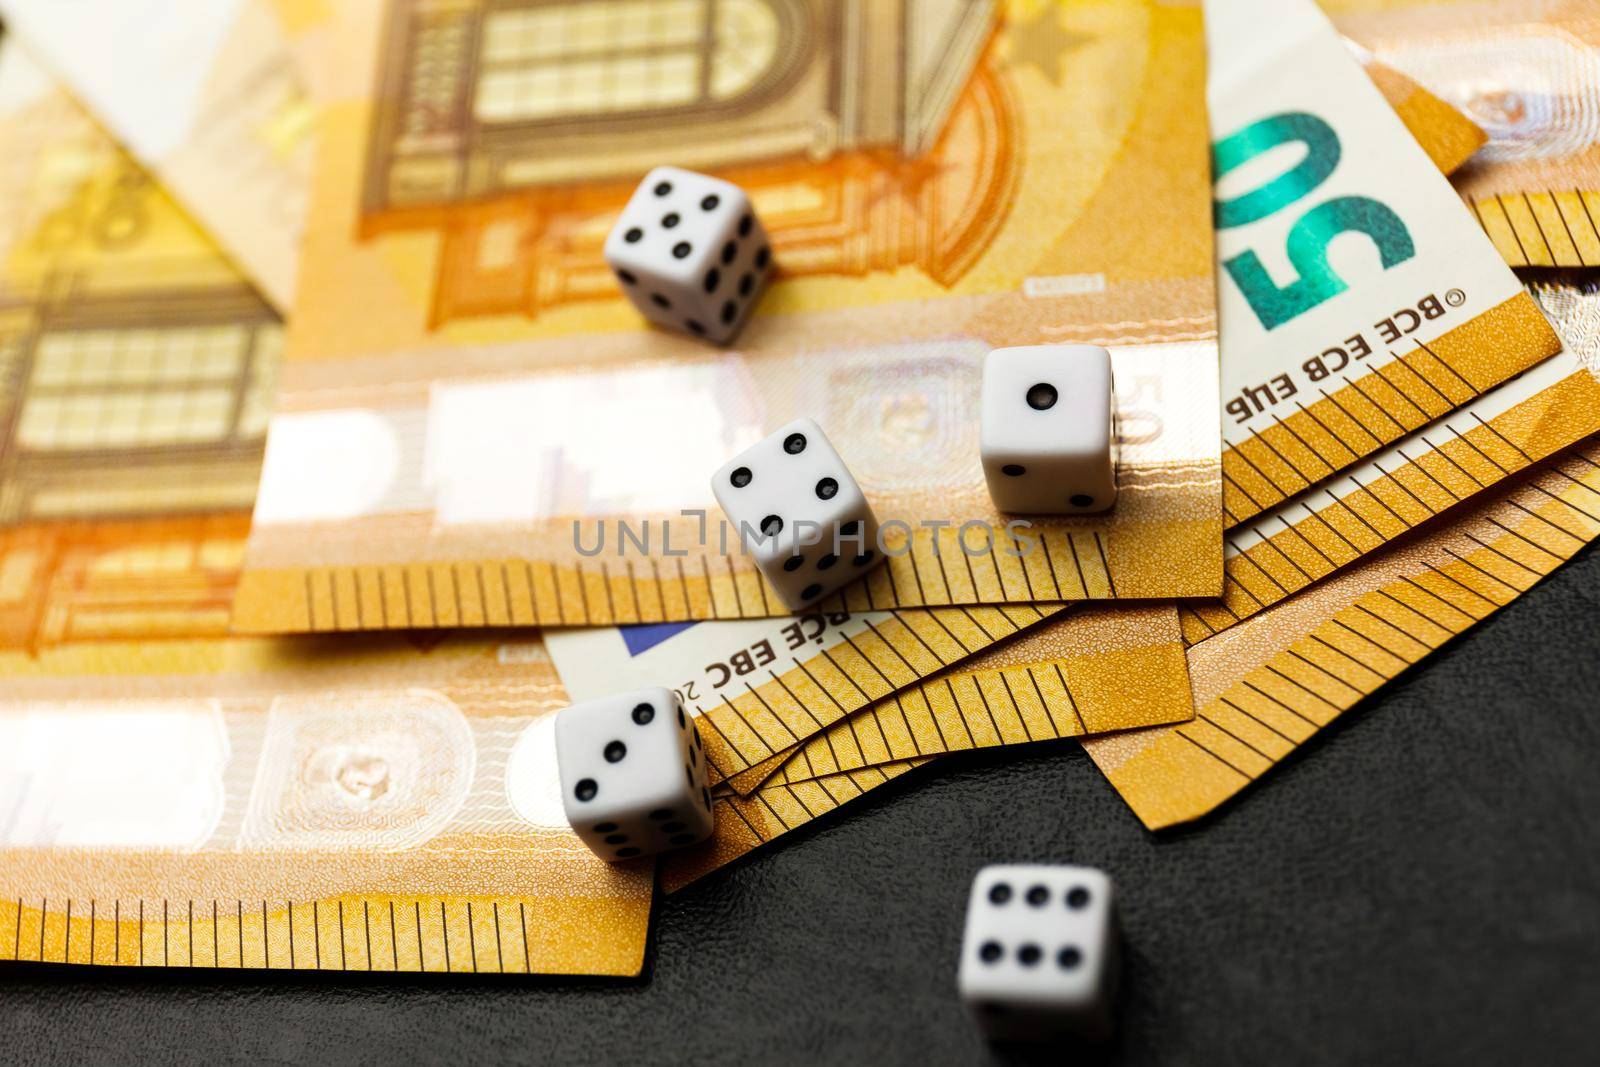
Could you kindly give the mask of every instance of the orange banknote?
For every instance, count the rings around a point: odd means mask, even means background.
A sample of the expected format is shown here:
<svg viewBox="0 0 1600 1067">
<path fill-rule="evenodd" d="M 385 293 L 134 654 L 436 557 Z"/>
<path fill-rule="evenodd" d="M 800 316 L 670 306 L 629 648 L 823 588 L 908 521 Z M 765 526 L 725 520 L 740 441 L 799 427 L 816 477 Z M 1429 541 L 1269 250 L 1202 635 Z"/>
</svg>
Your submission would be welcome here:
<svg viewBox="0 0 1600 1067">
<path fill-rule="evenodd" d="M 799 783 L 849 771 L 957 751 L 1113 732 L 1150 724 L 1183 722 L 1194 716 L 1177 610 L 1170 604 L 1083 608 L 1046 622 L 951 669 L 879 701 L 730 779 L 729 785 L 743 795 L 770 785 Z"/>
<path fill-rule="evenodd" d="M 234 638 L 73 644 L 36 656 L 0 653 L 0 810 L 0 959 L 81 964 L 633 975 L 643 966 L 654 880 L 652 861 L 609 865 L 589 851 L 566 824 L 555 762 L 553 715 L 567 699 L 538 642 L 434 641 L 389 635 L 350 643 Z"/>
<path fill-rule="evenodd" d="M 184 636 L 225 633 L 254 495 L 282 340 L 277 316 L 158 186 L 8 36 L 0 47 L 0 146 L 8 162 L 0 174 L 7 210 L 0 220 L 0 497 L 0 649 L 42 650 L 64 641 L 137 636 Z"/>
<path fill-rule="evenodd" d="M 1144 824 L 1153 830 L 1198 819 L 1232 798 L 1363 699 L 1461 633 L 1525 592 L 1600 535 L 1600 444 L 1591 441 L 1540 464 L 1471 507 L 1390 546 L 1332 580 L 1295 595 L 1242 624 L 1191 648 L 1188 655 L 1197 710 L 1194 722 L 1086 741 L 1085 748 Z"/>
<path fill-rule="evenodd" d="M 1220 581 L 1214 297 L 1199 4 L 1140 1 L 958 4 L 923 22 L 893 6 L 871 16 L 837 3 L 763 0 L 729 8 L 699 0 L 503 9 L 494 4 L 393 0 L 297 14 L 296 36 L 345 74 L 319 74 L 321 144 L 278 411 L 274 415 L 234 625 L 256 632 L 514 624 L 578 625 L 782 615 L 751 561 L 725 542 L 707 481 L 722 460 L 796 414 L 817 417 L 853 468 L 887 529 L 890 562 L 829 605 L 848 611 L 1019 601 L 1214 595 Z M 975 435 L 979 364 L 991 346 L 1089 340 L 1113 349 L 1121 424 L 1120 499 L 1104 516 L 1037 520 L 1021 539 L 992 508 L 980 473 Z M 779 275 L 736 345 L 720 351 L 646 327 L 618 292 L 600 253 L 604 236 L 640 175 L 665 161 L 714 172 L 748 188 L 771 237 Z"/>
<path fill-rule="evenodd" d="M 1515 4 L 1476 0 L 1444 4 L 1371 5 L 1353 2 L 1335 4 L 1339 27 L 1371 50 L 1381 62 L 1405 72 L 1474 120 L 1488 135 L 1488 143 L 1456 177 L 1457 188 L 1507 260 L 1517 267 L 1578 267 L 1600 265 L 1600 144 L 1592 132 L 1600 115 L 1600 10 L 1589 0 L 1527 0 Z"/>
</svg>

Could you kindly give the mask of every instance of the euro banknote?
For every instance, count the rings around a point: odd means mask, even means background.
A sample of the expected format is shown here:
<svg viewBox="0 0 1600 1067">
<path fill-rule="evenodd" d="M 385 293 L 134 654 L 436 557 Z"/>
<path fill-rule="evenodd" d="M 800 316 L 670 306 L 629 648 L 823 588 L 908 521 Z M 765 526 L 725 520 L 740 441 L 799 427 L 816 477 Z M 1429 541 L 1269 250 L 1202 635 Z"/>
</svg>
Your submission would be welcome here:
<svg viewBox="0 0 1600 1067">
<path fill-rule="evenodd" d="M 741 794 L 780 784 L 792 785 L 854 770 L 959 751 L 1095 735 L 1138 728 L 1138 724 L 1179 723 L 1194 717 L 1177 609 L 1169 604 L 1085 607 L 1046 622 L 1026 634 L 1000 644 L 951 669 L 875 703 L 729 782 Z"/>
<path fill-rule="evenodd" d="M 1485 500 L 1383 550 L 1332 580 L 1299 593 L 1234 628 L 1189 648 L 1197 716 L 1192 723 L 1088 740 L 1085 749 L 1144 824 L 1154 830 L 1202 818 L 1244 790 L 1370 694 L 1536 584 L 1600 534 L 1600 445 L 1592 440 L 1545 461 L 1499 488 Z"/>
<path fill-rule="evenodd" d="M 609 865 L 587 849 L 566 824 L 556 772 L 552 713 L 567 701 L 537 641 L 423 640 L 385 634 L 353 643 L 240 638 L 78 643 L 39 656 L 0 653 L 0 959 L 112 965 L 634 975 L 642 966 L 653 888 L 653 862 Z"/>
<path fill-rule="evenodd" d="M 1388 542 L 1475 497 L 1540 460 L 1600 431 L 1600 353 L 1593 330 L 1595 297 L 1584 283 L 1541 286 L 1534 291 L 1566 341 L 1565 351 L 1481 395 L 1418 432 L 1382 449 L 1343 473 L 1231 530 L 1227 539 L 1224 594 L 1218 601 L 1195 601 L 1180 609 L 1185 642 L 1191 644 L 1217 633 L 1378 550 Z"/>
<path fill-rule="evenodd" d="M 1223 597 L 1185 602 L 1177 607 L 1182 644 L 1191 650 L 1302 596 L 1385 553 L 1389 545 L 1500 492 L 1501 487 L 1555 455 L 1600 432 L 1600 330 L 1600 302 L 1591 284 L 1583 280 L 1540 283 L 1530 289 L 1568 343 L 1565 351 L 1493 389 L 1424 430 L 1370 456 L 1341 475 L 1229 532 Z M 803 757 L 782 767 L 778 780 L 795 781 L 813 777 L 812 766 L 858 768 L 908 757 L 906 740 L 872 739 L 873 730 L 856 725 L 856 744 L 846 742 L 847 720 L 801 750 Z M 913 745 L 918 758 L 970 746 L 957 731 L 925 732 Z M 895 708 L 886 702 L 870 712 L 894 733 Z M 963 665 L 956 673 L 975 671 L 988 659 L 1007 652 L 1003 645 Z M 1064 619 L 1014 643 L 1019 649 L 1068 623 Z M 1126 608 L 1106 606 L 1093 610 L 1114 627 Z M 985 743 L 1004 744 L 1033 739 L 1015 732 Z M 922 692 L 939 684 L 937 676 L 918 688 Z"/>
<path fill-rule="evenodd" d="M 207 0 L 201 3 L 157 0 L 67 0 L 45 3 L 0 0 L 5 25 L 80 99 L 149 173 L 153 174 L 208 231 L 279 313 L 287 312 L 293 297 L 314 147 L 314 107 L 283 22 L 270 7 L 255 0 Z"/>
<path fill-rule="evenodd" d="M 1475 120 L 1488 134 L 1488 144 L 1457 177 L 1457 187 L 1505 257 L 1517 267 L 1579 267 L 1600 264 L 1600 149 L 1593 134 L 1600 96 L 1600 14 L 1589 0 L 1531 0 L 1515 4 L 1486 2 L 1391 6 L 1374 9 L 1359 4 L 1338 15 L 1339 27 L 1371 49 L 1382 62 L 1407 73 Z"/>
<path fill-rule="evenodd" d="M 745 796 L 728 789 L 713 800 L 717 824 L 712 838 L 703 845 L 679 851 L 662 860 L 661 883 L 665 893 L 674 892 L 780 838 L 830 816 L 845 806 L 929 763 L 931 758 L 895 762 L 826 776 L 796 784 L 776 783 Z"/>
<path fill-rule="evenodd" d="M 61 642 L 139 636 L 199 636 L 225 633 L 248 525 L 282 341 L 280 319 L 159 186 L 8 35 L 0 43 L 0 192 L 8 208 L 0 222 L 0 649 L 45 650 Z"/>
<path fill-rule="evenodd" d="M 667 684 L 676 689 L 700 727 L 711 778 L 719 782 L 771 764 L 778 756 L 870 703 L 949 668 L 990 647 L 1065 611 L 1063 603 L 1040 603 L 856 613 L 810 613 L 781 620 L 753 620 L 737 623 L 679 623 L 547 632 L 545 640 L 575 700 L 587 700 L 630 688 Z"/>
<path fill-rule="evenodd" d="M 549 716 L 566 698 L 536 638 L 453 644 L 393 634 L 339 645 L 226 637 L 282 331 L 275 315 L 156 183 L 7 38 L 0 40 L 0 188 L 10 209 L 0 223 L 0 429 L 0 834 L 0 958 L 94 964 L 636 974 L 642 962 L 650 909 L 651 869 L 606 867 L 565 828 L 549 740 Z"/>
<path fill-rule="evenodd" d="M 1237 526 L 1454 406 L 1554 353 L 1560 343 L 1494 247 L 1312 0 L 1208 0 L 1206 28 L 1210 59 L 1208 96 L 1217 182 L 1216 241 L 1222 368 L 1224 505 L 1228 526 Z M 1407 408 L 1362 422 L 1358 432 L 1329 439 L 1327 422 L 1345 417 L 1362 390 L 1391 390 L 1394 378 L 1417 383 L 1435 409 Z"/>
<path fill-rule="evenodd" d="M 900 554 L 836 603 L 850 612 L 949 604 L 1214 593 L 1219 573 L 1213 296 L 1203 116 L 1203 39 L 1197 4 L 964 4 L 915 29 L 900 16 L 831 20 L 831 5 L 793 5 L 795 17 L 756 21 L 739 64 L 713 40 L 682 39 L 667 13 L 633 22 L 673 72 L 704 69 L 726 96 L 701 97 L 697 78 L 604 79 L 625 89 L 595 96 L 552 74 L 607 63 L 611 8 L 581 20 L 559 6 L 529 11 L 398 1 L 345 7 L 325 55 L 358 72 L 319 103 L 323 151 L 313 183 L 302 280 L 235 621 L 249 631 L 536 623 L 566 625 L 753 617 L 780 611 L 746 558 L 700 536 L 709 474 L 725 456 L 796 413 L 818 417 L 860 477 Z M 1018 559 L 981 482 L 975 437 L 977 364 L 992 345 L 1088 340 L 1114 349 L 1122 423 L 1121 497 L 1107 516 L 1037 523 L 1037 551 Z M 740 181 L 770 230 L 780 276 L 735 347 L 717 352 L 643 326 L 616 290 L 598 252 L 607 227 L 640 173 L 668 159 Z M 619 523 L 648 520 L 653 550 L 618 552 Z"/>
</svg>

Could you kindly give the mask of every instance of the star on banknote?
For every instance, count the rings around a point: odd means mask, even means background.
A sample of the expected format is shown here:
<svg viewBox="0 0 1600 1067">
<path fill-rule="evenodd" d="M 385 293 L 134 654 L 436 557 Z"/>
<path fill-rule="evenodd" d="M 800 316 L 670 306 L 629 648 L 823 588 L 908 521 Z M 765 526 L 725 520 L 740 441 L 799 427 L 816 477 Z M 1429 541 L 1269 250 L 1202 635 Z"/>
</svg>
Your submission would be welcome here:
<svg viewBox="0 0 1600 1067">
<path fill-rule="evenodd" d="M 1031 66 L 1053 85 L 1059 86 L 1065 74 L 1064 63 L 1068 52 L 1091 40 L 1088 36 L 1071 31 L 1062 25 L 1059 9 L 1054 5 L 1045 5 L 1027 20 L 1020 20 L 1008 27 L 1005 37 L 1010 49 L 1009 65 L 1014 68 Z"/>
</svg>

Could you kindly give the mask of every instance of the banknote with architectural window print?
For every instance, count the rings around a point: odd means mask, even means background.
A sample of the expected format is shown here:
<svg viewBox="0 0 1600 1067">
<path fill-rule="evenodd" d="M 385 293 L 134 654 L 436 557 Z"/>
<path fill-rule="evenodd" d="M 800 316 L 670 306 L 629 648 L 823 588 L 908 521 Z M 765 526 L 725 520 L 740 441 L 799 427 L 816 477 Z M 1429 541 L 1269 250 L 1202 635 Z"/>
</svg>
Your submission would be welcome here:
<svg viewBox="0 0 1600 1067">
<path fill-rule="evenodd" d="M 763 616 L 783 612 L 747 557 L 702 533 L 712 470 L 737 451 L 798 414 L 821 421 L 886 522 L 891 561 L 832 604 L 852 610 L 1013 601 L 1214 594 L 1220 576 L 1214 296 L 1204 102 L 1204 49 L 1198 5 L 1122 1 L 1056 4 L 934 0 L 884 5 L 837 0 L 606 0 L 590 3 L 393 2 L 347 6 L 300 34 L 341 70 L 319 72 L 322 147 L 285 366 L 235 618 L 239 630 L 269 632 L 423 625 L 574 624 Z M 1120 500 L 1104 515 L 1037 521 L 1022 553 L 987 497 L 976 455 L 978 367 L 990 347 L 1055 341 L 1104 343 L 1114 352 L 1121 423 Z M 778 276 L 740 338 L 721 350 L 646 327 L 622 296 L 600 253 L 608 229 L 642 174 L 666 161 L 716 174 L 746 187 L 771 236 Z M 648 553 L 619 533 L 653 532 Z"/>
<path fill-rule="evenodd" d="M 66 640 L 142 635 L 191 636 L 225 631 L 255 489 L 282 336 L 278 318 L 164 194 L 71 100 L 14 57 L 9 44 L 0 71 L 0 185 L 10 209 L 0 223 L 0 599 L 0 649 L 43 650 Z"/>
</svg>

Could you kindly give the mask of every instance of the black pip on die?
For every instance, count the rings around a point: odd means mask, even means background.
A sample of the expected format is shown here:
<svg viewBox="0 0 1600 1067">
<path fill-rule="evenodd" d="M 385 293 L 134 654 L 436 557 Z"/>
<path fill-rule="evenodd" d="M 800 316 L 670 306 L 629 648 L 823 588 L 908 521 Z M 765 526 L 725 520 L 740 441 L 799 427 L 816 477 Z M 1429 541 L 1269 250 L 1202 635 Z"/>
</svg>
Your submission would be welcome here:
<svg viewBox="0 0 1600 1067">
<path fill-rule="evenodd" d="M 717 471 L 712 480 L 713 493 L 746 550 L 790 610 L 805 609 L 884 561 L 878 545 L 878 523 L 862 491 L 816 422 L 798 418 L 743 452 Z"/>
<path fill-rule="evenodd" d="M 628 297 L 643 315 L 658 325 L 723 344 L 737 334 L 771 271 L 771 252 L 767 236 L 742 189 L 723 180 L 674 167 L 653 168 L 636 190 L 606 241 L 604 255 Z"/>
<path fill-rule="evenodd" d="M 589 848 L 609 862 L 695 844 L 711 835 L 714 822 L 704 754 L 696 727 L 685 713 L 675 693 L 665 688 L 650 688 L 569 706 L 557 715 L 554 732 L 564 808 L 571 826 Z"/>
<path fill-rule="evenodd" d="M 1115 503 L 1116 428 L 1111 360 L 1107 349 L 1094 345 L 1063 344 L 1003 348 L 990 351 L 984 363 L 981 406 L 981 459 L 990 493 L 997 508 L 1005 512 L 1070 514 L 1103 511 Z"/>
</svg>

